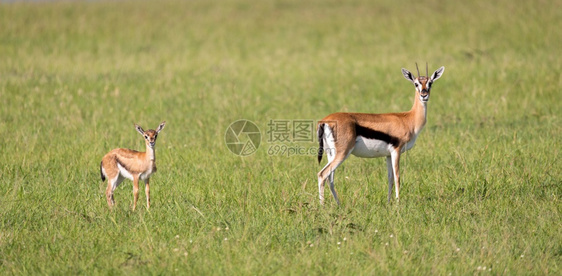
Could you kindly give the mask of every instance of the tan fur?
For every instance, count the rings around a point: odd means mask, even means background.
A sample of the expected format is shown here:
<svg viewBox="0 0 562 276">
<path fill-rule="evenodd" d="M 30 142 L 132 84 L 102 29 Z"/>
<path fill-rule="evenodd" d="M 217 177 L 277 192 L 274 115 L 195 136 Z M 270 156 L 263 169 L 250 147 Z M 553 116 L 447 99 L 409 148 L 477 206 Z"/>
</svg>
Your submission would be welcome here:
<svg viewBox="0 0 562 276">
<path fill-rule="evenodd" d="M 347 158 L 356 145 L 357 133 L 357 125 L 379 133 L 383 135 L 391 136 L 397 145 L 392 146 L 395 153 L 387 156 L 387 162 L 389 169 L 389 190 L 388 199 L 390 200 L 392 183 L 391 178 L 395 180 L 395 186 L 396 198 L 399 199 L 399 188 L 400 184 L 399 175 L 399 166 L 400 154 L 404 149 L 408 142 L 414 142 L 418 135 L 426 124 L 427 106 L 427 100 L 429 97 L 430 87 L 427 86 L 431 80 L 427 77 L 419 77 L 415 79 L 406 77 L 414 83 L 418 85 L 415 90 L 415 96 L 414 103 L 410 111 L 398 113 L 375 114 L 363 113 L 334 113 L 327 116 L 317 123 L 320 128 L 326 123 L 335 134 L 335 156 L 334 160 L 326 165 L 318 174 L 320 201 L 323 202 L 324 184 L 327 179 L 331 176 L 330 182 L 332 193 L 339 205 L 339 200 L 333 184 L 333 173 L 338 166 Z M 440 68 L 434 75 L 437 80 L 445 68 Z M 427 97 L 424 103 L 421 99 L 422 96 Z M 319 154 L 319 162 L 323 155 Z"/>
<path fill-rule="evenodd" d="M 115 189 L 126 176 L 131 176 L 133 181 L 133 192 L 134 196 L 133 211 L 136 207 L 138 198 L 139 180 L 144 180 L 145 184 L 145 192 L 147 199 L 147 208 L 150 208 L 150 196 L 149 179 L 152 174 L 156 172 L 155 155 L 155 151 L 154 147 L 158 133 L 163 129 L 165 122 L 162 122 L 157 130 L 150 130 L 144 131 L 140 126 L 135 125 L 138 132 L 142 134 L 145 140 L 146 152 L 141 152 L 129 149 L 122 148 L 118 148 L 111 151 L 104 156 L 100 165 L 102 180 L 107 177 L 106 199 L 109 206 L 112 207 L 115 203 L 113 194 Z M 121 165 L 122 170 L 118 169 Z"/>
</svg>

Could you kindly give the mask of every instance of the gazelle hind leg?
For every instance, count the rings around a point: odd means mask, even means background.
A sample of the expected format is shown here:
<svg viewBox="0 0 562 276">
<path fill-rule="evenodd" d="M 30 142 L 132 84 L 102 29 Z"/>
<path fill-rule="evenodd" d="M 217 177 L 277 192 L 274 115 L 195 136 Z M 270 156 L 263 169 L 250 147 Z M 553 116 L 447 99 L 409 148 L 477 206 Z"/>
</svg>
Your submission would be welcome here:
<svg viewBox="0 0 562 276">
<path fill-rule="evenodd" d="M 332 159 L 331 161 L 329 157 L 328 162 L 325 166 L 318 174 L 318 182 L 319 196 L 320 204 L 322 204 L 324 203 L 324 199 L 325 181 L 326 183 L 328 176 L 329 178 L 329 173 L 328 175 L 324 173 L 330 166 L 332 163 Z"/>
<path fill-rule="evenodd" d="M 329 136 L 325 137 L 324 136 L 325 141 L 325 145 L 327 145 L 327 148 L 325 150 L 327 157 L 329 163 L 332 164 L 336 157 L 335 145 L 333 141 L 329 139 L 332 137 L 331 139 L 333 139 L 333 134 L 331 129 L 329 129 L 328 134 L 329 132 Z M 334 178 L 335 180 L 335 170 L 339 164 L 336 164 L 331 170 L 328 176 L 330 185 L 330 190 L 332 194 L 338 205 L 340 205 L 340 202 L 335 189 Z"/>
<path fill-rule="evenodd" d="M 326 125 L 324 132 L 326 136 L 322 137 L 324 146 L 323 150 L 327 157 L 328 161 L 324 167 L 318 174 L 318 180 L 319 196 L 320 204 L 324 204 L 324 196 L 325 184 L 328 176 L 323 173 L 330 165 L 334 161 L 336 153 L 335 152 L 335 146 L 333 141 L 328 138 L 332 132 L 330 128 Z M 333 186 L 333 177 L 330 185 Z"/>
<path fill-rule="evenodd" d="M 108 176 L 108 184 L 106 190 L 106 199 L 109 206 L 109 207 L 113 207 L 115 205 L 114 196 L 114 191 L 119 184 L 123 181 L 123 178 L 119 175 L 116 176 L 110 179 Z"/>
<path fill-rule="evenodd" d="M 324 150 L 328 158 L 328 162 L 326 166 L 318 173 L 319 189 L 320 196 L 319 194 L 321 204 L 323 204 L 324 196 L 324 185 L 325 181 L 329 178 L 330 184 L 330 189 L 332 194 L 338 205 L 340 204 L 340 202 L 335 189 L 334 180 L 334 175 L 335 171 L 339 165 L 344 162 L 353 150 L 354 145 L 348 145 L 347 149 L 343 150 L 340 146 L 340 150 L 336 150 L 335 138 L 332 133 L 332 131 L 328 125 L 325 125 L 324 134 Z"/>
<path fill-rule="evenodd" d="M 338 204 L 340 204 L 339 199 L 336 192 L 334 182 L 334 178 L 335 170 L 346 160 L 349 155 L 350 150 L 348 153 L 338 154 L 333 161 L 329 163 L 320 171 L 318 175 L 319 179 L 319 187 L 322 182 L 322 186 L 320 192 L 321 203 L 323 203 L 323 193 L 324 189 L 323 184 L 329 177 L 330 183 L 330 189 L 334 198 Z"/>
<path fill-rule="evenodd" d="M 319 197 L 320 204 L 324 204 L 324 195 L 325 183 L 332 174 L 333 176 L 333 171 L 335 168 L 331 165 L 335 162 L 329 162 L 318 174 Z M 333 182 L 334 181 L 330 181 L 330 188 L 332 191 Z"/>
<path fill-rule="evenodd" d="M 324 187 L 325 179 L 323 178 L 322 177 L 320 173 L 318 175 L 318 182 L 319 196 L 320 204 L 323 204 L 324 202 Z"/>
<path fill-rule="evenodd" d="M 108 204 L 109 207 L 111 207 L 115 204 L 114 199 L 112 185 L 113 187 L 111 179 L 108 179 L 108 182 L 105 194 L 106 196 L 106 200 Z"/>
<path fill-rule="evenodd" d="M 338 205 L 340 205 L 340 202 L 335 189 L 334 180 L 335 170 L 331 172 L 329 176 L 330 185 L 330 189 L 332 194 Z"/>
</svg>

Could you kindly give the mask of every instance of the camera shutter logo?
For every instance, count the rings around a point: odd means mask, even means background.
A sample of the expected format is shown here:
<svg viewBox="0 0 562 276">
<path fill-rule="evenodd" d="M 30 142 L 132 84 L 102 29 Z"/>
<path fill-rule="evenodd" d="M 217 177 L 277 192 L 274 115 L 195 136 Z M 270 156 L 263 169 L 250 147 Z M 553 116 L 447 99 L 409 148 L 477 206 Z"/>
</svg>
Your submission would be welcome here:
<svg viewBox="0 0 562 276">
<path fill-rule="evenodd" d="M 225 142 L 229 150 L 233 153 L 240 156 L 248 156 L 256 152 L 260 144 L 261 140 L 261 134 L 259 129 L 256 124 L 248 120 L 242 119 L 234 122 L 230 124 L 226 131 L 225 136 Z"/>
</svg>

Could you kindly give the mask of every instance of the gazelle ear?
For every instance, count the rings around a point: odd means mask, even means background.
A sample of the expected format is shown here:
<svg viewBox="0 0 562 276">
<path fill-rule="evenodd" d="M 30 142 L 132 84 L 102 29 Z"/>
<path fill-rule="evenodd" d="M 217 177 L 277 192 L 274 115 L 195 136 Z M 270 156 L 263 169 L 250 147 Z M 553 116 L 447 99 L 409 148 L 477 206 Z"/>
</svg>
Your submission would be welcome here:
<svg viewBox="0 0 562 276">
<path fill-rule="evenodd" d="M 136 130 L 142 135 L 144 135 L 144 131 L 143 128 L 136 124 L 134 124 Z"/>
<path fill-rule="evenodd" d="M 407 70 L 403 68 L 400 70 L 402 70 L 402 74 L 403 74 L 405 78 L 413 83 L 414 83 L 414 78 L 412 74 L 412 73 Z"/>
<path fill-rule="evenodd" d="M 442 75 L 444 71 L 444 66 L 442 66 L 433 73 L 430 78 L 430 81 L 433 81 L 439 79 Z"/>
<path fill-rule="evenodd" d="M 164 120 L 158 127 L 156 130 L 157 133 L 159 133 L 164 127 L 166 123 Z"/>
</svg>

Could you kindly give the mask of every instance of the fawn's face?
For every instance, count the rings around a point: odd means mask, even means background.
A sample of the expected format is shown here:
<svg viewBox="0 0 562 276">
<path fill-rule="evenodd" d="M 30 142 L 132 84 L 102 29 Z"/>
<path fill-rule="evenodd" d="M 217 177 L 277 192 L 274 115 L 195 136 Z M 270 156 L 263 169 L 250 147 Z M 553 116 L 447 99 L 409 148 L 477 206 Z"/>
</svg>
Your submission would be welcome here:
<svg viewBox="0 0 562 276">
<path fill-rule="evenodd" d="M 146 145 L 152 147 L 150 148 L 154 148 L 158 134 L 156 131 L 151 129 L 152 130 L 148 130 L 143 133 L 143 137 L 144 137 Z"/>
<path fill-rule="evenodd" d="M 150 129 L 146 131 L 143 130 L 140 126 L 135 124 L 135 127 L 138 132 L 143 136 L 146 145 L 151 148 L 154 149 L 155 145 L 159 132 L 163 129 L 165 125 L 165 121 L 163 121 L 156 130 Z"/>
</svg>

